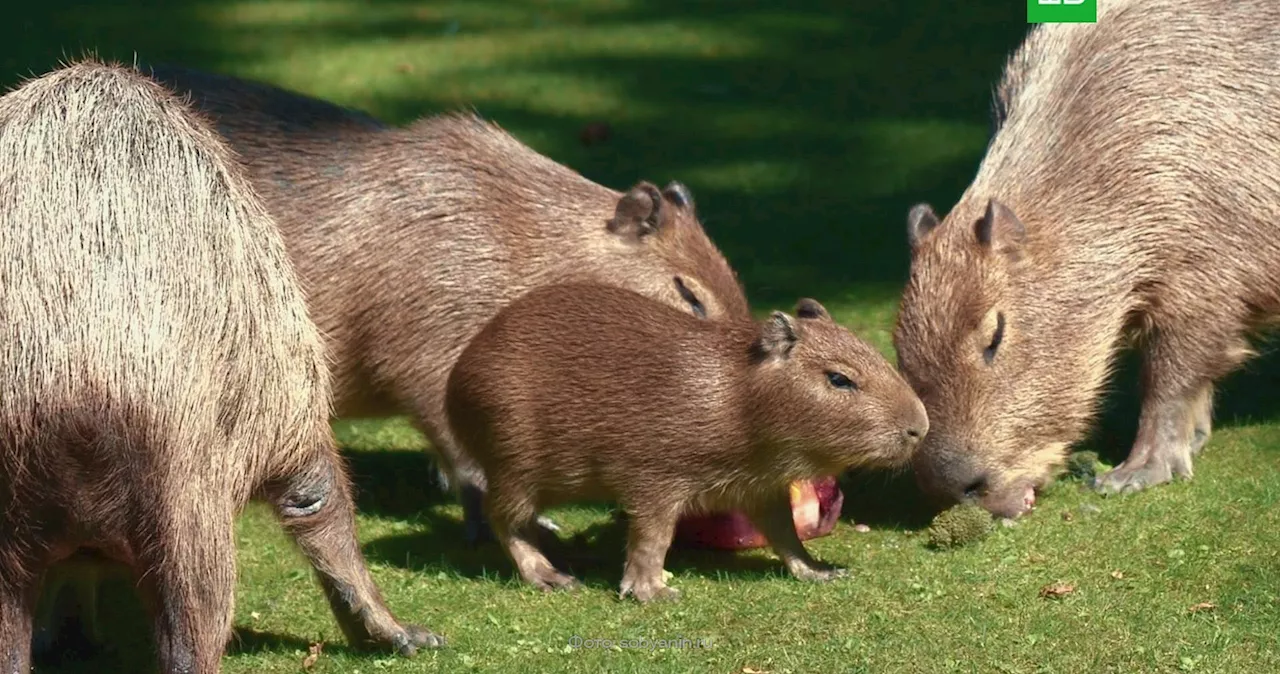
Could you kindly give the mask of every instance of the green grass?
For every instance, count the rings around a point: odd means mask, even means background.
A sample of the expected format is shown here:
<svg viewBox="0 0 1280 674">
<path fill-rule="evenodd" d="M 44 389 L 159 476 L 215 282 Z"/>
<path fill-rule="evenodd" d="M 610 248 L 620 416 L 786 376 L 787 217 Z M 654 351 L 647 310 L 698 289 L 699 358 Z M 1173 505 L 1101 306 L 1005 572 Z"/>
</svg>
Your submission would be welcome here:
<svg viewBox="0 0 1280 674">
<path fill-rule="evenodd" d="M 1280 482 L 1275 359 L 1269 357 L 1226 384 L 1217 431 L 1191 482 L 1106 500 L 1065 481 L 1052 487 L 1029 518 L 971 547 L 936 553 L 923 545 L 927 513 L 906 477 L 854 476 L 845 483 L 846 517 L 833 535 L 809 544 L 817 556 L 851 567 L 853 578 L 820 587 L 788 579 L 771 555 L 673 552 L 667 565 L 686 598 L 676 605 L 640 606 L 615 599 L 624 542 L 603 509 L 578 506 L 553 513 L 584 541 L 569 546 L 569 558 L 588 586 L 578 594 L 546 595 L 519 586 L 497 548 L 469 550 L 460 545 L 460 510 L 438 494 L 421 437 L 402 420 L 337 424 L 360 488 L 361 535 L 375 575 L 395 612 L 447 634 L 450 646 L 409 660 L 347 651 L 305 564 L 262 507 L 250 507 L 239 523 L 238 637 L 223 664 L 226 672 L 298 672 L 311 642 L 327 642 L 312 672 L 596 671 L 721 672 L 1280 672 Z M 471 105 L 552 157 L 611 187 L 679 178 L 692 188 L 709 230 L 741 274 L 757 310 L 789 306 L 801 295 L 814 296 L 889 355 L 889 332 L 907 261 L 904 222 L 909 205 L 923 199 L 945 211 L 972 177 L 986 140 L 989 95 L 1005 56 L 1026 31 L 1023 9 L 1007 0 L 973 2 L 812 0 L 806 3 L 654 0 L 199 2 L 180 0 L 77 4 L 52 0 L 10 8 L 0 29 L 0 64 L 10 83 L 90 47 L 117 58 L 178 62 L 263 79 L 368 110 L 393 122 Z M 134 671 L 148 664 L 146 626 L 124 588 L 107 595 L 118 649 L 87 665 L 40 671 Z M 1090 444 L 1116 462 L 1132 437 L 1135 410 L 1129 370 Z M 573 650 L 574 635 L 587 639 L 705 639 L 708 649 Z M 610 140 L 587 148 L 577 140 L 581 126 L 597 120 L 612 125 Z M 1040 587 L 1068 582 L 1076 591 L 1058 599 L 1040 598 Z M 872 533 L 855 533 L 850 521 L 870 523 Z M 1190 613 L 1202 601 L 1217 608 Z"/>
</svg>

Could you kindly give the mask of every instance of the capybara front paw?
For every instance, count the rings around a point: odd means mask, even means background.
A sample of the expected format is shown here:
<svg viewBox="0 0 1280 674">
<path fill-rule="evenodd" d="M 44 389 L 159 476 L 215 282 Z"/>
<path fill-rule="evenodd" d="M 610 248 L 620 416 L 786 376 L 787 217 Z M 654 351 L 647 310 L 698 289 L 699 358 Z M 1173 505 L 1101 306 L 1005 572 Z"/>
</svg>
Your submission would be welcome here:
<svg viewBox="0 0 1280 674">
<path fill-rule="evenodd" d="M 576 590 L 581 586 L 580 582 L 572 576 L 553 569 L 539 572 L 529 579 L 529 582 L 545 591 L 566 590 Z"/>
<path fill-rule="evenodd" d="M 404 629 L 409 641 L 399 649 L 401 655 L 410 656 L 414 654 L 418 648 L 438 648 L 446 645 L 446 638 L 424 627 L 416 625 L 405 625 Z"/>
<path fill-rule="evenodd" d="M 679 590 L 668 586 L 662 581 L 624 579 L 620 591 L 619 598 L 634 597 L 639 603 L 648 603 L 652 601 L 677 601 L 681 598 Z"/>
<path fill-rule="evenodd" d="M 849 574 L 848 569 L 823 563 L 817 563 L 806 566 L 803 566 L 793 569 L 793 575 L 798 579 L 811 582 L 826 582 L 841 578 L 847 577 Z"/>
<path fill-rule="evenodd" d="M 1171 482 L 1175 476 L 1185 479 L 1192 478 L 1192 464 L 1189 450 L 1172 457 L 1154 456 L 1144 463 L 1131 465 L 1127 462 L 1096 479 L 1094 486 L 1096 490 L 1104 494 L 1115 494 L 1135 492 L 1149 487 Z"/>
</svg>

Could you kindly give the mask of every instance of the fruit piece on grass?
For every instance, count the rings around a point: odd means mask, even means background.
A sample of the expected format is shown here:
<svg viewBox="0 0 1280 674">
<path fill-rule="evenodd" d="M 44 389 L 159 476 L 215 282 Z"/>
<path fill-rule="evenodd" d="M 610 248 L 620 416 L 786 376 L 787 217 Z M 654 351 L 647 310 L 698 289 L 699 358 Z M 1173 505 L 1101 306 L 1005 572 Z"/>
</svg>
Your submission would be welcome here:
<svg viewBox="0 0 1280 674">
<path fill-rule="evenodd" d="M 764 547 L 769 543 L 742 512 L 735 511 L 684 517 L 677 526 L 675 542 L 677 546 L 734 550 Z M 835 477 L 826 477 L 818 480 L 797 482 L 789 486 L 794 524 L 801 541 L 828 535 L 834 529 L 842 508 L 843 496 Z"/>
</svg>

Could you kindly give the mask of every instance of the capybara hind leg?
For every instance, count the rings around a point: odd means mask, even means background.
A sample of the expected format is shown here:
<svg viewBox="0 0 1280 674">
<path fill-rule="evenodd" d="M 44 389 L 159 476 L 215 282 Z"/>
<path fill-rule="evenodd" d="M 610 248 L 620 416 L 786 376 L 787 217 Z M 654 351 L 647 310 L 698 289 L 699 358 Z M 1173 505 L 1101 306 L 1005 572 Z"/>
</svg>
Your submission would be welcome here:
<svg viewBox="0 0 1280 674">
<path fill-rule="evenodd" d="M 679 599 L 679 590 L 667 586 L 663 577 L 665 558 L 672 541 L 678 517 L 678 512 L 633 507 L 629 513 L 627 557 L 620 589 L 619 597 L 633 596 L 641 603 L 657 600 L 673 601 Z"/>
<path fill-rule="evenodd" d="M 222 654 L 231 632 L 236 571 L 234 542 L 232 538 L 233 520 L 229 513 L 216 513 L 217 505 L 191 504 L 201 512 L 185 513 L 160 523 L 161 540 L 139 540 L 136 548 L 147 551 L 139 559 L 144 570 L 141 581 L 152 603 L 155 639 L 161 672 L 204 674 L 219 672 Z"/>
<path fill-rule="evenodd" d="M 847 575 L 848 570 L 815 560 L 806 550 L 795 529 L 793 514 L 788 490 L 783 489 L 756 505 L 750 513 L 751 522 L 766 538 L 774 551 L 783 561 L 792 575 L 799 579 L 809 581 L 827 581 Z"/>
<path fill-rule="evenodd" d="M 335 453 L 326 452 L 312 469 L 279 486 L 273 495 L 278 515 L 314 568 L 338 624 L 353 647 L 389 649 L 406 656 L 414 655 L 418 648 L 443 646 L 444 638 L 423 627 L 400 623 L 388 608 L 367 567 L 359 546 L 351 488 L 344 469 Z"/>
<path fill-rule="evenodd" d="M 487 510 L 496 538 L 508 554 L 523 580 L 544 590 L 575 589 L 580 585 L 574 577 L 557 570 L 538 545 L 538 528 L 535 522 L 536 510 L 533 503 L 500 485 L 491 485 L 491 490 L 486 496 Z"/>
<path fill-rule="evenodd" d="M 0 674 L 28 674 L 31 667 L 32 624 L 36 597 L 36 588 L 19 587 L 0 579 Z"/>
</svg>

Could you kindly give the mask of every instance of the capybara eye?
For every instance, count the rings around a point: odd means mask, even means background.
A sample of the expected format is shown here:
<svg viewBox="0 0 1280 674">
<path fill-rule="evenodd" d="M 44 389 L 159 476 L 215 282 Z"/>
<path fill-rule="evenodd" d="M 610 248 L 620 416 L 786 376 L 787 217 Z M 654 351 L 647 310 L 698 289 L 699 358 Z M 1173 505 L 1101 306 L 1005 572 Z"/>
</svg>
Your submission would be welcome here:
<svg viewBox="0 0 1280 674">
<path fill-rule="evenodd" d="M 685 301 L 688 302 L 694 314 L 700 318 L 706 318 L 707 314 L 704 306 L 697 296 L 687 287 L 681 278 L 677 276 L 674 279 L 678 292 Z"/>
<path fill-rule="evenodd" d="M 857 390 L 858 386 L 846 376 L 838 372 L 828 371 L 826 375 L 829 382 L 832 386 L 838 389 L 851 390 Z"/>
<path fill-rule="evenodd" d="M 1005 325 L 1005 318 L 1002 312 L 997 312 L 997 324 L 990 343 L 985 349 L 983 355 L 985 363 L 989 365 L 993 362 L 997 351 L 1002 341 Z"/>
</svg>

